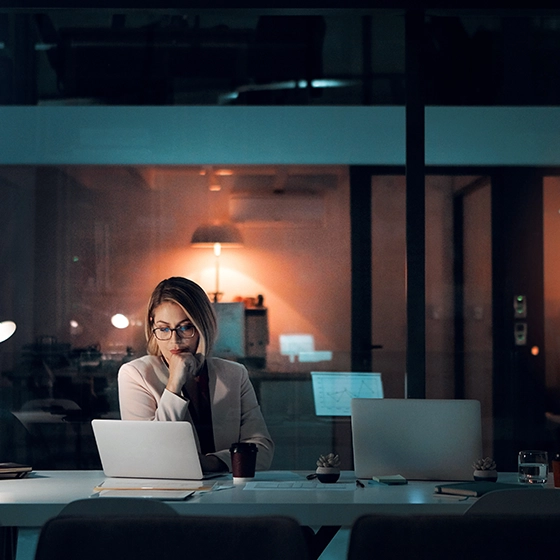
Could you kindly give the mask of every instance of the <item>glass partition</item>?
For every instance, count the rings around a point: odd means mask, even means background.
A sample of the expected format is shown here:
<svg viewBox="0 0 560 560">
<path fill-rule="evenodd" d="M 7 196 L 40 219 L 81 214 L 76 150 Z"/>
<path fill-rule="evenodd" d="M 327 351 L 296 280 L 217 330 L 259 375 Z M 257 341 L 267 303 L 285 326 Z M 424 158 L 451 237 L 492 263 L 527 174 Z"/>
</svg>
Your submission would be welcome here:
<svg viewBox="0 0 560 560">
<path fill-rule="evenodd" d="M 406 196 L 405 176 L 372 176 L 372 348 L 372 356 L 373 370 L 382 373 L 385 398 L 405 398 L 406 371 L 406 280 L 405 276 L 406 244 L 405 212 Z"/>
<path fill-rule="evenodd" d="M 353 462 L 348 415 L 317 413 L 311 372 L 351 372 L 351 289 L 349 180 L 346 166 L 37 166 L 4 166 L 0 168 L 2 250 L 1 257 L 0 322 L 14 321 L 18 328 L 0 344 L 0 451 L 5 459 L 32 463 L 35 468 L 91 468 L 99 466 L 89 423 L 92 418 L 119 418 L 117 373 L 121 364 L 145 353 L 144 312 L 151 290 L 162 279 L 176 274 L 193 278 L 213 297 L 221 319 L 222 339 L 217 354 L 246 364 L 277 449 L 273 468 L 312 469 L 319 454 L 338 451 L 348 469 Z M 485 453 L 490 454 L 496 438 L 494 356 L 496 329 L 493 321 L 492 190 L 490 177 L 434 174 L 426 176 L 426 397 L 431 398 L 477 398 L 482 404 Z M 372 371 L 380 373 L 385 398 L 403 398 L 406 381 L 405 177 L 399 174 L 372 176 Z M 547 420 L 550 433 L 557 434 L 558 405 L 555 366 L 555 253 L 556 179 L 552 175 L 544 180 L 544 221 Z M 199 225 L 218 220 L 232 222 L 242 235 L 242 247 L 224 248 L 218 258 L 210 248 L 198 248 L 190 242 Z M 349 387 L 328 392 L 329 398 L 346 396 Z M 229 305 L 237 311 L 223 314 L 221 310 Z"/>
<path fill-rule="evenodd" d="M 546 416 L 547 428 L 551 436 L 554 451 L 560 449 L 560 302 L 560 271 L 558 255 L 560 250 L 559 242 L 560 238 L 560 176 L 545 176 L 543 180 L 544 226 L 544 284 L 545 318 L 544 316 L 546 359 Z"/>
<path fill-rule="evenodd" d="M 472 398 L 480 400 L 482 405 L 484 443 L 487 454 L 492 454 L 492 313 L 490 184 L 476 175 L 426 175 L 425 187 L 426 227 L 426 398 L 437 399 Z M 404 398 L 407 378 L 406 365 L 406 296 L 406 230 L 405 226 L 406 180 L 403 175 L 374 175 L 372 179 L 372 341 L 374 370 L 382 372 L 385 396 L 391 398 Z M 458 199 L 461 203 L 460 212 L 456 211 Z M 457 266 L 460 261 L 460 276 Z"/>
<path fill-rule="evenodd" d="M 37 468 L 89 468 L 99 464 L 89 424 L 92 418 L 119 418 L 117 376 L 120 364 L 145 354 L 144 324 L 147 301 L 153 288 L 161 279 L 176 275 L 188 277 L 200 284 L 212 297 L 219 291 L 217 306 L 221 328 L 216 354 L 246 364 L 277 449 L 274 468 L 313 469 L 318 456 L 333 451 L 332 417 L 316 417 L 310 371 L 350 371 L 350 275 L 348 171 L 346 167 L 219 167 L 86 166 L 0 167 L 0 188 L 7 203 L 2 206 L 2 280 L 0 320 L 13 320 L 18 326 L 13 336 L 1 344 L 0 399 L 3 423 L 2 456 L 30 462 Z M 210 248 L 191 245 L 193 234 L 200 224 L 229 220 L 241 233 L 242 245 L 234 249 L 224 245 L 218 258 Z M 234 306 L 240 313 L 222 312 L 223 307 Z"/>
<path fill-rule="evenodd" d="M 5 9 L 0 12 L 1 69 L 0 104 L 25 105 L 405 105 L 405 9 L 395 9 L 149 9 L 71 9 L 54 6 L 50 9 Z M 423 57 L 426 105 L 558 105 L 558 13 L 526 10 L 512 17 L 502 10 L 437 10 L 425 10 Z"/>
</svg>

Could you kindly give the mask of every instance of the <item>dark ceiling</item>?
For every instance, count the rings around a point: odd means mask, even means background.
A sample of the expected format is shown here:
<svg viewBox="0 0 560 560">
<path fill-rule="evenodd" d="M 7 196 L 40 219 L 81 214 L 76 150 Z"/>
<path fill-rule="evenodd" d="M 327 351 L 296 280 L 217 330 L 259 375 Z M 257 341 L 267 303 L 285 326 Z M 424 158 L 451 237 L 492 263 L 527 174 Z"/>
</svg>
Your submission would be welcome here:
<svg viewBox="0 0 560 560">
<path fill-rule="evenodd" d="M 98 8 L 40 7 L 36 2 L 34 6 L 0 10 L 0 104 L 125 105 L 401 105 L 405 103 L 405 55 L 407 38 L 404 9 L 207 9 L 174 7 L 154 9 Z M 448 10 L 435 7 L 425 11 L 421 63 L 426 105 L 556 105 L 560 103 L 560 10 L 484 9 Z"/>
</svg>

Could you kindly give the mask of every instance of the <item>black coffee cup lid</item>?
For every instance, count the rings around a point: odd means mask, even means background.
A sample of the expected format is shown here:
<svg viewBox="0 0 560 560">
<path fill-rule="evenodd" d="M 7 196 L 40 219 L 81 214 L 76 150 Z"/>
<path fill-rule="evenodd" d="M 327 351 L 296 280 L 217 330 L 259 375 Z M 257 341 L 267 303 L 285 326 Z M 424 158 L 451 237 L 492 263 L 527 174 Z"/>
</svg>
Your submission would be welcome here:
<svg viewBox="0 0 560 560">
<path fill-rule="evenodd" d="M 253 451 L 257 452 L 258 450 L 257 446 L 255 443 L 247 442 L 236 442 L 232 443 L 230 448 L 230 452 Z"/>
</svg>

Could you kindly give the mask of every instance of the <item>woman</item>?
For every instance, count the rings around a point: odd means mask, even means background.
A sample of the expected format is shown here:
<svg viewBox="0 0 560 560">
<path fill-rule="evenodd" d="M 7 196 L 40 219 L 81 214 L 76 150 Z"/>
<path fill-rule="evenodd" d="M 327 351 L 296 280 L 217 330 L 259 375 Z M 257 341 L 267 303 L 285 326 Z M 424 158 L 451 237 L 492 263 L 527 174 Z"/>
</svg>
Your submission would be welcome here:
<svg viewBox="0 0 560 560">
<path fill-rule="evenodd" d="M 265 423 L 246 369 L 243 365 L 222 359 L 209 357 L 217 334 L 216 316 L 209 299 L 201 287 L 192 281 L 181 277 L 172 277 L 159 283 L 153 292 L 148 305 L 145 327 L 148 355 L 122 365 L 118 377 L 121 419 L 127 420 L 188 421 L 194 426 L 203 472 L 217 472 L 231 470 L 230 445 L 238 440 L 257 444 L 257 470 L 269 469 L 272 460 L 274 447 Z"/>
</svg>

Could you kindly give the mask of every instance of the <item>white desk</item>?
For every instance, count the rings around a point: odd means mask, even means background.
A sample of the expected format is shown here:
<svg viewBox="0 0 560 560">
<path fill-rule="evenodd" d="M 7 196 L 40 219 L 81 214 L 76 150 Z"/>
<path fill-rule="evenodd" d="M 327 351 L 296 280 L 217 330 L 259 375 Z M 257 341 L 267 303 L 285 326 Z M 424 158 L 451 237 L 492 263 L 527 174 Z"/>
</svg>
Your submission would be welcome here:
<svg viewBox="0 0 560 560">
<path fill-rule="evenodd" d="M 390 486 L 369 482 L 365 488 L 356 487 L 350 491 L 308 490 L 247 490 L 242 486 L 199 494 L 185 501 L 167 502 L 181 514 L 202 515 L 286 515 L 296 518 L 302 525 L 315 526 L 339 526 L 350 527 L 356 518 L 368 513 L 415 514 L 463 514 L 473 502 L 473 498 L 438 497 L 433 493 L 436 482 L 413 482 L 400 486 Z M 0 526 L 39 527 L 48 519 L 58 514 L 66 503 L 92 495 L 94 486 L 106 478 L 101 471 L 37 471 L 22 479 L 0 479 Z M 257 474 L 256 481 L 292 480 L 305 480 L 305 473 L 270 471 Z M 343 471 L 340 481 L 354 483 L 355 479 L 351 471 Z M 227 480 L 231 477 L 226 476 L 216 480 Z M 510 480 L 499 476 L 504 483 Z"/>
</svg>

